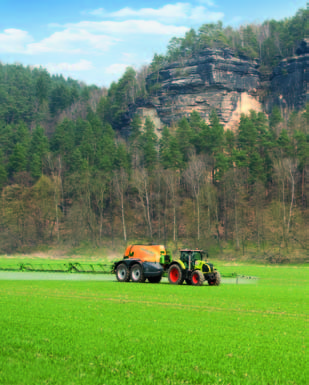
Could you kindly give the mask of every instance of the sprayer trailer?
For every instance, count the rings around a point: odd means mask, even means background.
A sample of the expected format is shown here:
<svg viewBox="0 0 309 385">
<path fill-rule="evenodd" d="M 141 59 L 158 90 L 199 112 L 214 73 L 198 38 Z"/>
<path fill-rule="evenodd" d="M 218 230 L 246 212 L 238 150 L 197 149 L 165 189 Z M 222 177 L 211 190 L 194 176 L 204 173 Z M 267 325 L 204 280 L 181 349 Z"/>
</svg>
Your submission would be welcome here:
<svg viewBox="0 0 309 385">
<path fill-rule="evenodd" d="M 180 255 L 179 259 L 173 259 L 170 252 L 162 245 L 129 245 L 125 251 L 123 259 L 114 263 L 113 271 L 116 275 L 118 282 L 145 282 L 147 278 L 150 283 L 159 283 L 164 273 L 166 273 L 170 284 L 179 285 L 185 282 L 189 285 L 198 286 L 202 285 L 206 280 L 209 285 L 218 286 L 221 282 L 220 274 L 208 260 L 208 255 L 203 250 L 195 249 L 184 249 L 180 250 Z"/>
</svg>

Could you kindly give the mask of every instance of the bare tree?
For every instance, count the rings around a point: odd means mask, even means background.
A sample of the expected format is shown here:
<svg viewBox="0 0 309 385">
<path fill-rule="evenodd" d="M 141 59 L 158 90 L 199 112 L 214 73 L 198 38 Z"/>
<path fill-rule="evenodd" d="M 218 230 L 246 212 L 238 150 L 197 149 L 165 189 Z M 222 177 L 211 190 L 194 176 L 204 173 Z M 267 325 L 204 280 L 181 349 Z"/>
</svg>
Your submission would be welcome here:
<svg viewBox="0 0 309 385">
<path fill-rule="evenodd" d="M 57 239 L 58 243 L 60 239 L 59 222 L 59 207 L 61 203 L 63 197 L 62 174 L 62 163 L 60 154 L 57 158 L 53 159 L 50 153 L 49 153 L 46 158 L 46 162 L 50 172 L 53 183 L 54 189 L 54 196 L 55 214 L 55 218 Z"/>
<path fill-rule="evenodd" d="M 173 214 L 173 238 L 174 242 L 176 241 L 177 237 L 177 217 L 178 197 L 178 193 L 180 182 L 180 177 L 179 172 L 177 172 L 170 170 L 164 170 L 163 177 L 166 184 L 168 188 L 168 191 L 170 196 L 170 200 L 172 204 Z"/>
<path fill-rule="evenodd" d="M 200 157 L 193 155 L 188 162 L 188 166 L 184 173 L 184 177 L 191 192 L 196 201 L 197 217 L 197 235 L 198 241 L 200 238 L 200 204 L 201 188 L 203 183 L 205 179 L 203 178 L 206 172 L 206 168 L 204 160 Z"/>
<path fill-rule="evenodd" d="M 295 185 L 297 169 L 297 162 L 290 158 L 288 159 L 280 159 L 275 163 L 274 168 L 277 175 L 279 184 L 281 184 L 282 192 L 281 190 L 282 196 L 282 206 L 283 224 L 282 228 L 283 238 L 286 245 L 287 245 L 287 238 L 290 231 L 290 227 L 291 219 L 293 211 L 293 207 L 295 198 Z M 291 191 L 291 201 L 289 205 L 289 213 L 287 219 L 286 208 L 286 201 L 287 197 L 286 190 L 286 186 L 290 181 Z"/>
<path fill-rule="evenodd" d="M 145 168 L 139 168 L 135 170 L 133 180 L 134 186 L 137 188 L 139 200 L 143 208 L 144 217 L 145 219 L 145 223 L 147 224 L 149 237 L 152 238 L 153 234 L 152 228 L 152 224 L 150 212 L 150 182 L 148 172 Z"/>
<path fill-rule="evenodd" d="M 127 240 L 127 236 L 125 218 L 125 208 L 124 206 L 125 194 L 127 190 L 128 186 L 128 174 L 125 169 L 121 168 L 120 171 L 115 172 L 114 175 L 114 182 L 115 190 L 117 194 L 120 201 L 121 212 L 122 218 L 123 236 L 125 241 Z"/>
</svg>

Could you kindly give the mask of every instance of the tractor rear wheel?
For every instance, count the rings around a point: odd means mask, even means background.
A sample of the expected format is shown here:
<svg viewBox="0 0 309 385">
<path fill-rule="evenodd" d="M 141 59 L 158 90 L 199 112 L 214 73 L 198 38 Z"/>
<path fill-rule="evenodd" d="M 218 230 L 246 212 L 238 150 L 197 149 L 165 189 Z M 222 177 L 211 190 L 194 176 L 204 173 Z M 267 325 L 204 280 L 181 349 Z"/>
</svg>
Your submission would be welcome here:
<svg viewBox="0 0 309 385">
<path fill-rule="evenodd" d="M 184 280 L 182 271 L 179 265 L 175 264 L 171 266 L 170 267 L 168 271 L 168 279 L 170 284 L 179 285 L 183 284 L 183 282 Z"/>
<path fill-rule="evenodd" d="M 119 282 L 129 282 L 130 280 L 130 276 L 128 267 L 123 263 L 122 263 L 118 265 L 116 269 L 116 277 Z"/>
<path fill-rule="evenodd" d="M 197 270 L 195 270 L 192 274 L 191 279 L 192 285 L 195 286 L 199 286 L 203 285 L 203 284 L 205 280 L 204 276 L 201 271 Z"/>
<path fill-rule="evenodd" d="M 215 274 L 215 278 L 213 280 L 209 280 L 208 283 L 211 286 L 219 286 L 221 282 L 221 276 L 219 272 L 217 271 L 213 274 Z"/>
<path fill-rule="evenodd" d="M 145 282 L 145 278 L 142 266 L 139 264 L 134 264 L 130 271 L 130 276 L 132 281 L 138 283 L 143 283 Z"/>
<path fill-rule="evenodd" d="M 160 283 L 162 276 L 160 275 L 161 276 L 153 277 L 149 277 L 148 280 L 150 283 Z"/>
</svg>

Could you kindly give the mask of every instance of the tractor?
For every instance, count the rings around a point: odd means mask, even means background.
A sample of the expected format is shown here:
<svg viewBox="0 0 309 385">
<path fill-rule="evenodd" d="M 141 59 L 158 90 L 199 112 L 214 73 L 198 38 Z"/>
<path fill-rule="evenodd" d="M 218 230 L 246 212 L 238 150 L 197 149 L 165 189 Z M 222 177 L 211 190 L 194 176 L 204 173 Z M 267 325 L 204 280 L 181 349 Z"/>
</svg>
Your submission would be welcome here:
<svg viewBox="0 0 309 385">
<path fill-rule="evenodd" d="M 180 285 L 185 281 L 189 285 L 198 286 L 202 285 L 206 280 L 210 286 L 219 286 L 221 282 L 221 277 L 219 272 L 214 268 L 213 264 L 208 262 L 208 255 L 203 250 L 195 249 L 196 250 L 188 249 L 180 250 L 180 259 L 171 262 L 167 271 L 168 279 L 171 284 L 176 284 Z"/>
<path fill-rule="evenodd" d="M 199 286 L 203 285 L 204 281 L 207 281 L 209 285 L 216 286 L 220 285 L 221 281 L 220 273 L 215 269 L 213 265 L 207 261 L 208 255 L 203 250 L 195 249 L 184 249 L 180 250 L 180 259 L 172 260 L 171 253 L 162 245 L 129 245 L 126 250 L 123 259 L 114 264 L 113 270 L 119 282 L 145 282 L 146 278 L 151 283 L 159 283 L 164 273 L 166 273 L 170 284 L 181 285 L 184 281 L 188 285 Z"/>
</svg>

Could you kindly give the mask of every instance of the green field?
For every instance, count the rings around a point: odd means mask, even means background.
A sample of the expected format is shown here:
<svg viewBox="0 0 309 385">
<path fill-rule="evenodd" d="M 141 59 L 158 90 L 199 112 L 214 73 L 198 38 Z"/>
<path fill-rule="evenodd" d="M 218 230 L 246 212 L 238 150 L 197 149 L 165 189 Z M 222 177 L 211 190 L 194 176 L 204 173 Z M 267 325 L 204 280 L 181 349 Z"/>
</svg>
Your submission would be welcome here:
<svg viewBox="0 0 309 385">
<path fill-rule="evenodd" d="M 0 281 L 0 384 L 10 385 L 71 384 L 95 385 L 103 384 L 308 384 L 309 375 L 305 356 L 308 314 L 308 267 L 270 267 L 241 265 L 223 267 L 226 272 L 236 271 L 240 274 L 259 276 L 259 281 L 255 284 L 208 286 L 199 287 L 146 284 L 120 283 L 112 281 Z"/>
</svg>

